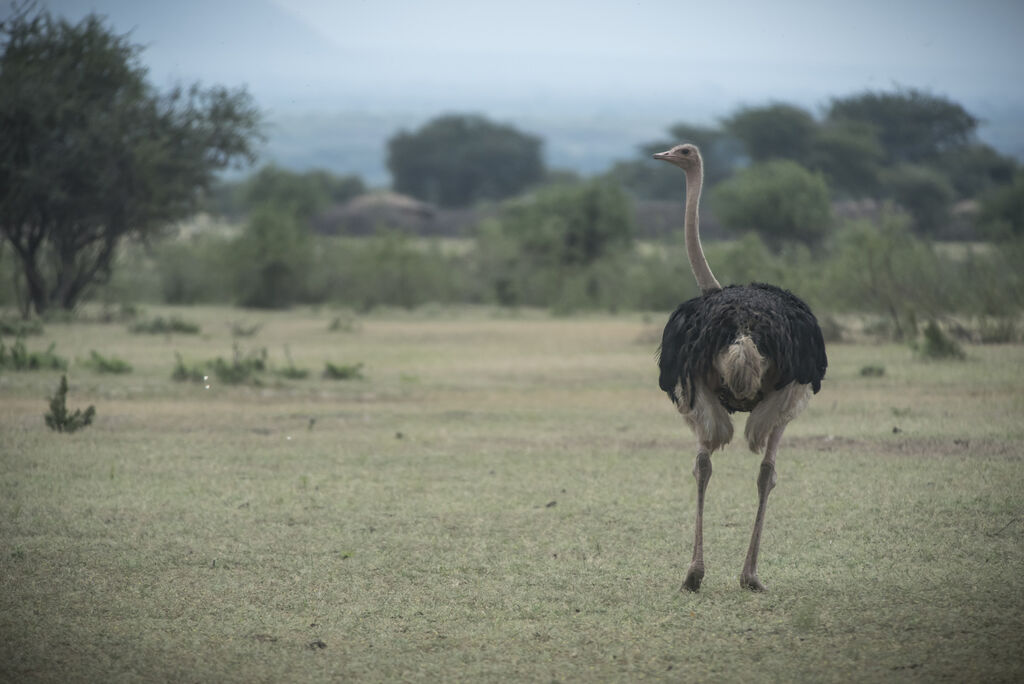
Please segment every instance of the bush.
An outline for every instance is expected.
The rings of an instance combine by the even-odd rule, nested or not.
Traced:
[[[0,336],[22,337],[26,336],[43,334],[44,330],[42,321],[38,318],[32,318],[28,319],[20,318],[6,318],[0,318]]]
[[[160,292],[164,302],[171,304],[192,304],[200,302],[225,302],[231,299],[232,287],[233,255],[232,244],[225,238],[214,235],[206,235],[186,241],[176,241],[164,244],[155,251],[155,268],[159,281]]]
[[[996,318],[982,317],[978,324],[978,341],[984,344],[998,344],[1015,343],[1020,339],[1017,323],[1013,318],[1008,317]]]
[[[263,206],[253,213],[243,234],[234,244],[235,291],[240,305],[261,308],[286,308],[306,297],[308,289],[308,274],[313,258],[313,245],[309,232],[292,213],[276,207]]]
[[[394,189],[422,200],[447,207],[465,207],[482,200],[496,200],[516,195],[543,178],[544,170],[540,138],[520,132],[513,127],[494,123],[480,116],[464,115],[447,115],[432,120],[415,132],[401,131],[388,141],[387,166],[394,180]]]
[[[66,370],[68,364],[67,360],[54,353],[56,343],[51,343],[45,351],[39,352],[29,352],[22,337],[18,337],[9,349],[0,339],[0,369],[19,371],[52,370]]]
[[[133,370],[131,364],[115,357],[105,357],[94,350],[90,350],[90,359],[84,362],[84,365],[98,373],[105,374],[124,374],[129,373]]]
[[[56,392],[50,400],[49,411],[44,417],[46,425],[57,432],[74,432],[91,424],[95,416],[95,408],[91,404],[84,412],[77,408],[72,414],[68,412],[66,405],[66,397],[68,389],[66,375],[62,375],[60,383]]]
[[[988,236],[996,240],[1003,240],[1024,238],[1024,173],[1017,173],[1011,184],[995,188],[983,194],[980,201],[979,225]]]
[[[936,235],[949,224],[951,216],[950,212],[955,196],[955,192],[949,180],[940,172],[926,166],[905,164],[882,171],[883,184],[887,189],[889,197],[910,214],[916,232],[927,235]]]
[[[245,384],[260,384],[258,374],[267,370],[267,352],[265,348],[244,353],[236,342],[233,346],[233,352],[231,361],[219,357],[197,364],[188,365],[176,351],[176,363],[172,373],[172,379],[176,381],[208,384],[211,374],[222,383],[230,385]]]
[[[298,368],[295,364],[290,352],[289,348],[286,344],[284,351],[288,364],[286,367],[274,371],[275,374],[286,379],[293,379],[297,380],[307,378],[310,373],[309,369],[302,368]]]
[[[794,241],[814,245],[819,244],[827,234],[832,222],[829,191],[823,177],[790,160],[776,160],[752,165],[717,186],[711,193],[711,201],[715,214],[726,228],[741,233],[751,230],[756,231],[773,249],[778,250],[785,242]]]
[[[359,363],[347,365],[343,364],[334,364],[330,362],[325,362],[325,369],[322,376],[326,379],[339,380],[361,379],[364,377],[362,373],[363,363]]]
[[[940,256],[930,244],[919,239],[910,233],[906,218],[890,211],[885,213],[877,225],[867,221],[849,222],[840,231],[825,269],[826,298],[839,307],[854,311],[880,313],[886,316],[895,339],[911,339],[917,334],[916,315],[935,316],[952,309],[957,285],[951,275],[957,269],[950,259]]]
[[[961,346],[941,329],[934,320],[930,320],[924,330],[922,340],[913,346],[919,356],[925,359],[938,360],[952,359],[957,360],[965,359],[966,355]]]
[[[201,328],[199,325],[185,320],[177,316],[172,316],[165,319],[161,315],[147,321],[139,321],[133,324],[129,328],[130,332],[136,334],[165,334],[169,335],[173,333],[186,334],[199,334]]]
[[[186,364],[179,353],[175,352],[176,362],[171,375],[172,379],[179,382],[183,382],[206,383],[208,379],[207,369],[205,364],[196,364],[190,365]]]
[[[259,384],[258,374],[267,369],[267,350],[263,348],[244,354],[236,343],[233,347],[233,354],[231,362],[218,357],[207,363],[213,374],[221,383],[234,385],[248,383]]]
[[[380,306],[394,306],[412,308],[432,302],[473,301],[473,293],[462,283],[468,271],[465,255],[445,253],[436,241],[423,244],[408,235],[393,231],[385,231],[373,237],[322,239],[316,252],[310,275],[310,300],[315,301],[330,301],[364,311]],[[344,328],[345,320],[339,320],[340,329]]]
[[[599,180],[577,185],[548,187],[530,196],[505,204],[496,218],[483,222],[478,231],[477,250],[473,253],[478,277],[492,298],[505,305],[547,305],[563,310],[606,305],[629,304],[622,295],[623,276],[632,252],[634,233],[633,214],[629,199],[622,190],[606,181]]]

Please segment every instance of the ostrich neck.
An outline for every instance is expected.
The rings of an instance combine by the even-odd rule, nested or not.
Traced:
[[[721,286],[711,271],[702,248],[699,235],[699,220],[698,209],[702,187],[702,170],[698,169],[686,172],[686,180],[687,190],[686,194],[684,231],[686,247],[690,265],[702,294],[706,294],[713,291],[720,290]]]

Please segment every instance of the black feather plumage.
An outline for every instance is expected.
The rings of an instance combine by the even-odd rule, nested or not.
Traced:
[[[685,399],[675,394],[678,383],[689,389],[686,401],[693,408],[695,382],[707,377],[717,354],[734,342],[741,332],[750,335],[762,356],[771,361],[778,375],[774,387],[779,390],[792,382],[810,385],[816,394],[819,390],[828,365],[823,337],[817,320],[807,305],[792,293],[772,285],[754,283],[748,286],[734,285],[683,302],[670,317],[664,331],[659,356],[660,386],[676,404]],[[750,410],[750,408],[727,405],[730,410]]]

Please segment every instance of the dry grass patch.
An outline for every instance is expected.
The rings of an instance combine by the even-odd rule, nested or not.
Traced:
[[[481,311],[448,312],[432,320],[402,313],[362,319],[352,333],[330,332],[331,311],[266,314],[254,342],[274,355],[287,343],[297,365],[314,368],[329,360],[364,363],[365,380],[344,384],[314,377],[250,388],[172,383],[169,376],[176,348],[187,358],[206,358],[230,351],[229,310],[162,310],[187,316],[210,333],[167,340],[91,324],[47,327],[46,338],[72,359],[99,348],[134,365],[127,377],[69,372],[75,400],[98,406],[94,426],[70,436],[47,431],[41,418],[56,378],[50,373],[0,375],[0,679],[102,681],[130,679],[223,681],[452,680],[900,680],[1012,680],[1021,678],[1024,647],[1024,531],[1019,493],[1024,482],[1024,347],[969,345],[967,362],[947,365],[915,361],[905,346],[834,345],[825,389],[786,433],[766,525],[761,570],[770,594],[741,592],[737,580],[755,511],[757,459],[738,443],[716,457],[706,510],[707,580],[698,596],[677,591],[689,556],[694,500],[692,438],[658,387],[652,346],[636,342],[646,323],[638,316],[552,319],[529,311],[512,321]],[[887,367],[881,379],[859,375],[868,362]]]

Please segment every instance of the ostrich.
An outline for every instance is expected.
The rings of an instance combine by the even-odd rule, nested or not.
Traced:
[[[812,394],[818,392],[828,364],[823,339],[816,318],[804,302],[789,292],[768,284],[732,285],[722,288],[710,270],[699,240],[698,207],[703,181],[702,157],[696,145],[683,144],[652,156],[682,168],[686,175],[685,242],[691,267],[702,294],[681,304],[671,315],[664,330],[659,357],[659,387],[667,393],[697,437],[699,446],[693,472],[698,487],[693,557],[681,588],[693,592],[698,590],[705,573],[702,528],[705,493],[712,471],[711,454],[731,441],[734,432],[729,413],[750,412],[744,434],[753,453],[764,453],[757,482],[759,498],[752,535],[740,578],[740,587],[763,592],[766,586],[758,579],[757,562],[768,494],[776,484],[775,459],[785,426],[805,408]]]

